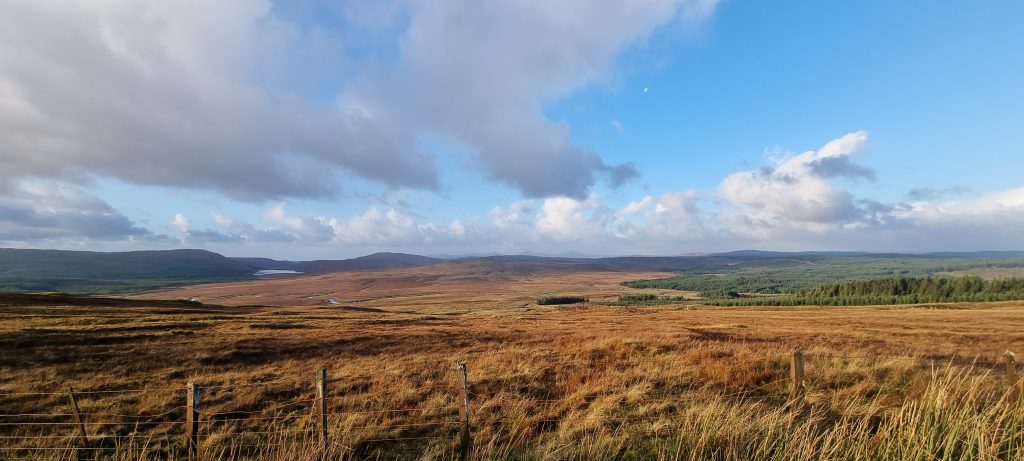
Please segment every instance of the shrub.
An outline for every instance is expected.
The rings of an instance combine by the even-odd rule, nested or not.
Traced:
[[[580,296],[552,296],[548,297],[544,297],[537,300],[537,305],[556,305],[569,304],[584,303],[589,302],[587,298]]]
[[[619,296],[619,302],[624,303],[638,303],[653,302],[659,300],[658,296],[654,294],[637,294],[633,295],[623,295]]]

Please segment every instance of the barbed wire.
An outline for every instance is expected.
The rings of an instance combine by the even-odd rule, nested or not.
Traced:
[[[311,428],[310,430],[294,431],[248,431],[230,432],[226,434],[230,436],[249,435],[258,435],[281,434],[303,434],[310,435],[314,432]]]
[[[406,437],[386,438],[364,439],[359,442],[363,443],[394,441],[422,440],[431,440],[450,439],[450,436],[422,436],[420,437]]]
[[[264,387],[279,384],[289,384],[293,385],[312,384],[315,382],[311,380],[295,380],[281,379],[279,380],[250,383],[225,384],[209,385],[197,384],[203,389],[241,388],[258,387]]]
[[[62,450],[66,451],[81,450],[95,451],[104,450],[108,450],[111,448],[101,447],[0,447],[0,450],[7,451],[39,450]]]
[[[136,426],[147,425],[176,424],[185,423],[186,421],[133,421],[129,422],[82,422],[87,426],[95,425],[106,426]],[[79,426],[78,422],[0,422],[0,426]]]
[[[443,421],[441,422],[410,423],[393,425],[377,426],[373,428],[379,430],[400,428],[415,427],[448,426],[458,425],[461,424],[461,421]]]
[[[201,424],[206,423],[222,423],[231,422],[254,421],[262,421],[273,420],[286,419],[292,417],[292,415],[279,415],[281,416],[259,417],[236,418],[218,419],[202,419],[197,422]]]
[[[461,406],[449,406],[451,407],[430,408],[414,407],[410,408],[371,410],[348,410],[342,411],[334,410],[327,413],[329,415],[346,415],[369,414],[376,414],[399,413],[417,411],[427,412],[433,410],[448,410],[448,411],[461,409]]]
[[[115,414],[109,413],[81,412],[77,414],[82,417],[109,417],[132,418],[158,418],[187,407],[183,406],[179,406],[160,414]],[[19,414],[0,414],[0,418],[11,417],[74,417],[74,413],[23,413]]]
[[[275,407],[258,411],[226,411],[207,414],[206,412],[200,409],[197,412],[202,415],[206,414],[208,418],[212,418],[219,415],[232,415],[237,413],[248,414],[263,414],[283,409],[295,405],[305,403],[309,403],[317,401],[319,399],[313,398],[311,399],[305,399],[288,402]]]
[[[88,438],[91,443],[108,440],[126,440],[142,439],[158,441],[167,437],[149,434],[143,435],[93,435]],[[77,440],[79,435],[72,435],[39,436],[26,436],[22,437],[14,436],[2,436],[0,439],[38,440],[69,439]],[[33,449],[36,447],[16,447],[19,448]],[[65,447],[69,449],[76,449],[81,447]]]
[[[173,388],[152,388],[130,389],[104,390],[75,390],[74,393],[76,396],[83,395],[108,394],[129,393],[169,392],[170,391],[185,391],[187,387],[177,387]],[[48,396],[59,395],[64,396],[68,395],[68,391],[60,392],[0,392],[0,397],[15,396]]]

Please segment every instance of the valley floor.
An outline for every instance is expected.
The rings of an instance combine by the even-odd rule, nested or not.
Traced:
[[[609,297],[624,289],[616,284],[638,274],[604,273],[596,282],[589,274],[569,273],[516,281],[514,274],[491,274],[491,283],[459,285],[458,275],[442,274],[418,290],[375,275],[324,277],[317,286],[281,289],[290,279],[267,282],[263,300],[315,291],[336,298],[340,304],[241,306],[169,304],[146,300],[115,305],[0,305],[0,457],[42,459],[55,452],[35,449],[80,445],[68,405],[67,387],[74,386],[90,440],[89,451],[61,451],[66,459],[86,453],[119,453],[126,458],[182,456],[186,446],[186,383],[202,385],[199,450],[206,458],[313,459],[319,456],[352,459],[447,459],[455,456],[464,403],[458,363],[467,363],[474,457],[482,459],[927,459],[1022,459],[1022,412],[1001,402],[1006,392],[1004,350],[1024,351],[1024,302],[852,308],[712,308],[665,306],[628,309],[587,304],[564,307],[538,306],[529,301],[540,294],[570,292]],[[329,446],[313,442],[316,369],[328,370]],[[806,356],[806,394],[800,405],[790,405],[789,363],[797,348]],[[231,287],[207,286],[180,290],[180,294],[205,298]],[[368,279],[392,289],[351,290]],[[253,304],[240,290],[220,300]]]

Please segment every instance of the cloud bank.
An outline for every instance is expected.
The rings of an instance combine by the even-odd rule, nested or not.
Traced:
[[[874,172],[856,163],[854,158],[867,147],[868,133],[860,131],[843,135],[816,150],[770,158],[762,168],[728,174],[714,191],[685,190],[645,196],[616,208],[594,193],[584,198],[565,196],[519,200],[492,208],[487,214],[461,216],[446,223],[425,222],[400,209],[372,207],[346,220],[289,211],[283,203],[275,206],[265,213],[266,226],[260,229],[221,218],[224,241],[259,242],[274,236],[291,242],[328,247],[361,248],[396,248],[429,253],[457,250],[520,252],[524,248],[550,252],[579,251],[595,254],[675,254],[698,250],[720,251],[741,248],[906,251],[971,250],[986,248],[1011,249],[1020,247],[1018,230],[1024,225],[1024,187],[954,200],[919,200],[883,204],[859,197],[842,188],[838,178],[873,179]]]
[[[152,233],[125,216],[101,199],[80,188],[50,183],[20,181],[0,190],[0,242],[38,242],[68,240],[76,241],[91,240],[105,241],[149,239],[153,237]]]
[[[259,201],[303,197],[336,197],[341,189],[335,178],[343,172],[397,188],[437,189],[441,182],[433,154],[424,150],[425,139],[434,139],[465,151],[480,173],[529,197],[568,196],[583,199],[600,177],[616,186],[638,176],[633,164],[608,165],[596,151],[572,144],[568,123],[546,118],[543,106],[608,76],[616,57],[677,17],[705,17],[714,10],[714,0],[663,0],[534,2],[449,0],[427,2],[385,1],[369,6],[358,1],[336,11],[341,30],[282,19],[270,1],[126,0],[13,3],[0,16],[0,162],[0,184],[31,176],[85,184],[94,177],[110,177],[137,184],[214,190],[236,200]],[[345,43],[347,38],[390,30],[395,56],[385,47]],[[306,76],[323,75],[323,82]]]

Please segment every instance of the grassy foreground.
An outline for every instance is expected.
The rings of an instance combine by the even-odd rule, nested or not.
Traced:
[[[842,402],[818,403],[792,413],[762,402],[735,400],[708,393],[704,402],[679,408],[677,414],[665,416],[652,423],[632,426],[577,423],[578,427],[559,430],[549,442],[522,439],[502,441],[497,433],[491,440],[477,440],[471,459],[551,459],[584,460],[596,459],[723,460],[763,459],[768,460],[1014,460],[1024,458],[1024,407],[997,399],[983,377],[974,377],[948,369],[935,372],[924,394],[890,409],[868,401],[860,416],[837,416],[829,410]],[[391,451],[384,447],[373,453],[355,453],[352,448],[336,443],[321,444],[312,437],[280,438],[270,435],[251,444],[231,443],[221,447],[204,449],[201,453],[203,459],[300,460],[347,459],[458,459],[455,453],[440,447],[434,449]],[[132,460],[162,458],[145,440],[115,446],[98,456],[72,449],[57,452],[55,458],[67,460],[90,459]]]
[[[1007,402],[1002,350],[1024,350],[1022,303],[921,306],[912,308],[778,309],[626,309],[588,306],[482,310],[440,306],[412,311],[349,306],[279,308],[198,306],[141,302],[135,305],[87,306],[0,306],[0,423],[0,459],[179,459],[185,455],[184,414],[185,382],[205,385],[201,408],[200,454],[203,459],[455,459],[462,397],[457,362],[469,363],[474,459],[876,459],[881,460],[1024,459],[1024,408]],[[329,445],[315,442],[312,409],[314,371],[322,366],[329,370]],[[788,359],[797,347],[807,354],[807,379],[804,405],[788,412]],[[76,426],[38,424],[69,422],[66,387],[75,386],[90,438],[90,450],[77,450]]]

